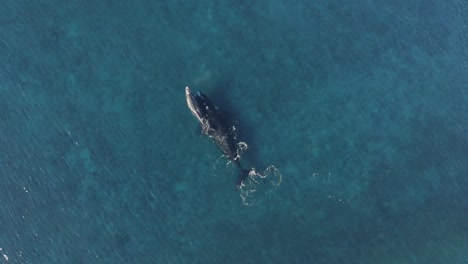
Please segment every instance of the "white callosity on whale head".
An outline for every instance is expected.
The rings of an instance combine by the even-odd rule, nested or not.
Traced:
[[[187,86],[185,90],[186,101],[188,106],[191,111],[191,112],[199,121],[199,122],[203,123],[203,117],[199,110],[199,106],[197,100],[196,102],[196,97],[200,95],[195,94],[195,95],[191,92],[190,88]]]

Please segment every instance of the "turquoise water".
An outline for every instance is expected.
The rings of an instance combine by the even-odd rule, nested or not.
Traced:
[[[0,7],[0,263],[468,263],[468,16],[468,2],[463,0],[367,1],[154,1],[4,1]],[[187,85],[208,95],[214,103],[235,120],[239,140],[248,144],[241,163],[258,171],[240,192],[234,189],[237,170],[206,137],[201,136],[199,125],[186,106],[183,90]]]

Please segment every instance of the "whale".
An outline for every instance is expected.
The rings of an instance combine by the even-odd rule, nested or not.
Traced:
[[[239,173],[236,182],[236,189],[241,188],[244,181],[249,176],[250,170],[243,169],[240,162],[240,156],[237,150],[238,148],[238,142],[236,142],[236,135],[233,127],[229,127],[227,120],[221,111],[216,107],[214,105],[206,95],[200,91],[194,92],[187,86],[185,90],[186,103],[192,114],[199,122],[202,128],[202,135],[208,136],[216,145],[226,157],[238,167]]]

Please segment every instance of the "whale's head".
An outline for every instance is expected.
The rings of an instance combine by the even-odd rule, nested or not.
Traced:
[[[194,116],[203,124],[203,120],[207,117],[207,112],[208,108],[206,104],[206,96],[200,92],[193,93],[188,86],[185,89],[185,94],[187,105],[191,111]]]

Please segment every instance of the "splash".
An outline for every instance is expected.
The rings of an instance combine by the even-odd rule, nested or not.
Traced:
[[[269,165],[262,173],[253,168],[249,172],[249,177],[242,182],[238,190],[244,205],[249,206],[256,205],[264,201],[268,194],[274,190],[274,188],[280,185],[282,181],[282,175],[279,169],[273,165]],[[245,142],[241,141],[237,143],[236,155],[236,159],[241,160],[242,156],[249,148],[249,145]],[[213,168],[215,169],[219,163],[220,160],[224,158],[228,158],[228,160],[225,164],[226,168],[230,166],[235,162],[226,155],[221,155],[217,160]],[[236,127],[232,126],[230,130],[231,136],[237,141]]]
[[[282,180],[282,175],[279,169],[277,169],[274,165],[270,165],[263,172],[259,172],[253,167],[249,173],[249,177],[244,181],[239,189],[240,196],[244,205],[251,206],[259,204],[265,200],[269,193],[271,193],[275,188],[281,184]]]
[[[241,157],[242,154],[247,150],[248,150],[249,147],[247,143],[245,142],[240,142],[238,143],[237,144],[237,156],[240,157]]]
[[[4,260],[8,262],[9,261],[9,257],[5,254],[2,248],[0,248],[0,252],[3,256],[3,258],[6,259]]]

